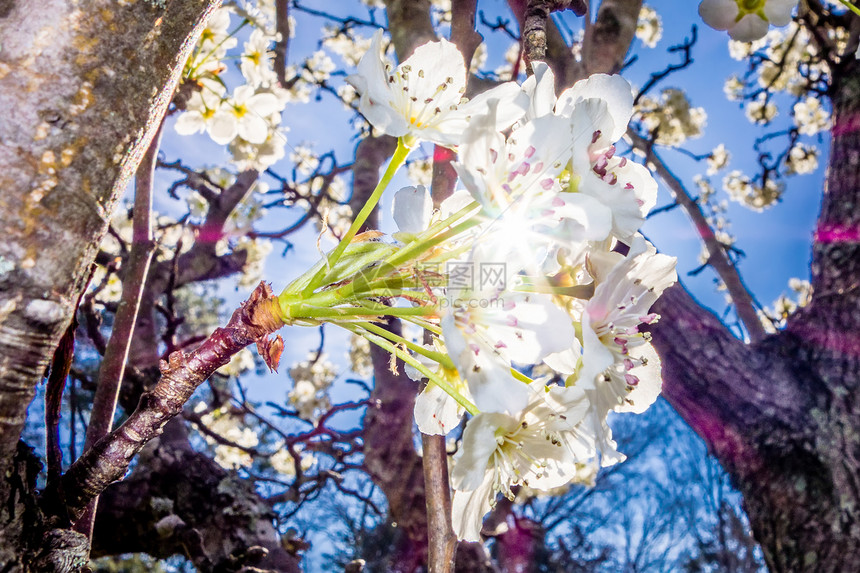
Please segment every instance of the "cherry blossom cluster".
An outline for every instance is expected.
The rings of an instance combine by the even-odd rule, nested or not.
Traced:
[[[359,96],[359,110],[375,129],[398,138],[398,146],[379,184],[336,248],[278,296],[283,320],[288,324],[334,323],[385,349],[405,363],[408,376],[425,385],[415,401],[415,420],[422,433],[446,435],[465,426],[452,473],[454,530],[461,539],[479,540],[482,519],[500,494],[512,498],[518,486],[545,492],[577,480],[586,464],[610,465],[622,460],[607,422],[610,412],[642,412],[656,399],[661,387],[660,362],[643,327],[659,319],[650,307],[676,279],[675,259],[658,253],[637,231],[656,201],[657,185],[646,168],[619,153],[616,147],[634,111],[630,85],[619,76],[595,75],[556,96],[552,71],[540,61],[532,65],[533,74],[522,85],[506,82],[470,100],[465,99],[466,67],[455,45],[443,40],[418,47],[412,56],[396,67],[383,58],[381,30],[348,80]],[[357,233],[395,173],[422,141],[457,150],[456,170],[462,188],[436,206],[424,186],[402,188],[393,196],[393,216],[399,230],[389,239],[377,231]],[[424,344],[388,331],[380,322],[393,316],[427,330]]]
[[[281,126],[281,114],[287,103],[296,99],[295,91],[286,90],[278,84],[270,48],[279,38],[269,23],[275,15],[266,16],[266,6],[262,5],[252,13],[243,10],[241,23],[237,25],[231,15],[239,9],[235,7],[225,7],[218,10],[210,17],[192,56],[188,61],[184,72],[183,83],[191,89],[182,113],[178,116],[175,127],[178,134],[187,135],[204,132],[216,143],[228,146],[235,164],[241,169],[265,169],[283,157],[286,142],[285,131]],[[225,62],[237,58],[243,83],[230,90],[226,79],[228,68]],[[236,53],[239,41],[236,36],[250,24],[253,28],[240,53]]]

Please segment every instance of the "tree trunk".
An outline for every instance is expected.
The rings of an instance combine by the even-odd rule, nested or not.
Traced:
[[[731,338],[714,316],[704,312],[676,285],[658,304],[663,318],[654,330],[654,340],[664,361],[664,395],[708,444],[740,489],[755,537],[761,543],[768,566],[773,572],[833,572],[851,570],[860,562],[860,404],[855,397],[860,387],[860,234],[860,64],[851,56],[833,71],[831,94],[833,105],[832,145],[823,203],[813,246],[813,301],[791,318],[785,331],[751,347]]]
[[[0,247],[0,477],[0,570],[26,571],[30,541],[42,536],[22,527],[21,483],[27,482],[11,464],[35,387],[43,375],[59,339],[69,323],[79,295],[88,280],[90,265],[118,198],[125,189],[164,114],[184,64],[209,14],[220,3],[216,0],[115,3],[107,0],[47,0],[34,9],[31,2],[12,0],[0,4],[0,36],[4,41],[0,59],[0,101],[5,112],[0,119],[0,227],[5,231]]]

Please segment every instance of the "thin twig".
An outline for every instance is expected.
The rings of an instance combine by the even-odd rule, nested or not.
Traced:
[[[742,280],[737,269],[732,263],[724,246],[720,243],[704,215],[698,203],[695,202],[682,183],[668,168],[653,149],[653,144],[633,131],[628,129],[627,135],[631,140],[634,147],[645,153],[646,159],[668,187],[677,203],[681,205],[688,214],[708,251],[708,262],[725,284],[735,306],[737,314],[747,331],[751,342],[757,342],[765,338],[766,333],[756,311],[753,299]]]
[[[422,457],[424,476],[428,534],[428,568],[430,573],[446,573],[453,572],[457,547],[457,539],[452,528],[451,496],[450,491],[445,436],[441,435],[422,435],[423,457]]]
[[[689,38],[685,38],[683,43],[670,47],[666,52],[673,53],[680,52],[682,55],[682,61],[676,64],[670,64],[663,70],[659,72],[653,73],[634,99],[634,106],[638,103],[643,96],[661,81],[673,73],[684,69],[693,63],[692,50],[697,41],[697,26],[693,25],[691,29],[691,34]]]
[[[85,440],[84,452],[110,432],[113,421],[143,290],[155,247],[151,221],[153,176],[163,128],[160,124],[140,164],[136,173],[132,245],[123,279],[122,295],[116,314],[111,336],[106,346],[105,355],[100,367],[98,380]],[[95,497],[80,520],[75,525],[75,529],[91,539],[97,501]]]
[[[290,0],[276,0],[276,31],[281,35],[274,47],[274,66],[277,76],[279,84],[283,87],[286,83],[286,67],[290,35],[289,6]]]

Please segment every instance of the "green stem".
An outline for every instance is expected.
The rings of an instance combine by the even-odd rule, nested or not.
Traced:
[[[414,316],[410,316],[408,317],[401,317],[401,320],[406,321],[422,328],[441,337],[442,333],[442,329],[437,325],[430,322],[422,317]]]
[[[217,45],[212,48],[200,62],[186,74],[186,77],[194,77],[194,75],[197,71],[208,59],[214,53],[229,39],[236,35],[249,21],[245,18],[242,23],[233,31],[222,39]],[[200,53],[199,49],[193,56],[190,61]]]
[[[355,218],[351,226],[336,247],[327,256],[327,264],[321,267],[302,292],[302,296],[307,296],[320,286],[319,281],[325,274],[326,270],[336,264],[345,250],[369,216],[396,172],[404,163],[411,150],[399,137],[396,149],[381,179],[361,210]]]
[[[339,307],[331,308],[310,306],[302,303],[291,307],[290,317],[296,319],[305,319],[309,318],[320,319],[331,319],[335,322],[342,318],[353,318],[358,317],[375,318],[383,316],[433,316],[437,315],[437,309],[430,307],[390,307],[381,304],[377,305],[366,304],[358,307]]]
[[[365,322],[357,324],[368,331],[383,337],[396,344],[402,344],[414,352],[436,362],[445,368],[453,370],[457,368],[448,355],[431,350],[406,339],[391,332],[372,323]]]
[[[390,256],[384,263],[392,267],[396,267],[409,260],[415,258],[417,254],[425,252],[453,237],[467,230],[480,224],[480,221],[469,219],[453,227],[447,231],[429,239],[416,241],[397,251]]]
[[[846,7],[857,15],[860,16],[860,8],[859,8],[847,0],[838,0]]]
[[[472,415],[476,415],[481,412],[475,405],[461,394],[443,378],[434,373],[408,353],[382,337],[367,331],[363,332],[358,326],[350,324],[341,323],[340,326],[353,333],[363,337],[397,357],[414,368],[430,381],[438,386],[453,398]]]

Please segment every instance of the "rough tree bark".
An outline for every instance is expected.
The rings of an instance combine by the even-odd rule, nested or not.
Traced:
[[[39,533],[24,525],[28,513],[20,495],[27,480],[11,463],[31,399],[62,333],[68,324],[116,201],[125,188],[164,113],[183,66],[208,15],[220,3],[216,0],[114,3],[106,0],[44,1],[35,10],[31,3],[14,0],[0,3],[0,37],[4,38],[0,61],[0,99],[6,111],[0,118],[0,227],[5,231],[0,253],[0,492],[0,568],[10,571],[24,570]]]
[[[751,346],[731,338],[714,317],[692,304],[677,285],[659,301],[658,311],[664,317],[654,330],[654,341],[664,360],[664,395],[698,434],[703,437],[741,491],[755,537],[761,543],[768,566],[773,572],[836,572],[860,563],[860,405],[854,396],[860,387],[860,244],[860,63],[850,56],[833,70],[830,95],[834,107],[831,151],[821,211],[812,249],[812,302],[789,319],[786,330]]]

